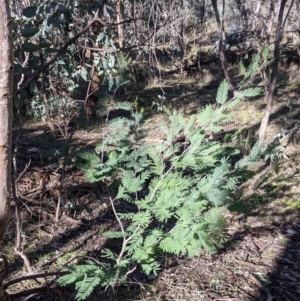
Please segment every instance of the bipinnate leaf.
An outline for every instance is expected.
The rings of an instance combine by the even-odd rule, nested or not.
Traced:
[[[197,122],[200,128],[208,124],[211,120],[213,116],[214,112],[214,111],[211,105],[206,105],[204,108],[200,109],[199,113],[197,115]]]
[[[80,283],[81,285],[77,287],[78,293],[77,291],[76,299],[79,300],[84,300],[89,296],[90,296],[96,286],[99,285],[99,284],[101,280],[99,277],[89,277],[85,276],[84,280]]]
[[[263,59],[267,59],[269,55],[270,51],[270,50],[269,46],[268,46],[264,47],[264,48],[262,52],[262,57]]]
[[[260,95],[260,94],[262,90],[262,88],[258,87],[254,87],[256,88],[250,88],[240,91],[241,96],[244,97],[255,97],[259,95]]]
[[[226,80],[223,80],[218,89],[217,94],[216,100],[218,104],[224,104],[227,99],[228,95],[228,84]]]
[[[237,162],[236,152],[228,149],[225,142],[213,133],[220,132],[229,118],[231,109],[243,98],[258,96],[261,91],[261,87],[242,89],[238,95],[226,103],[228,96],[228,83],[223,80],[218,90],[216,99],[217,105],[207,105],[199,110],[198,114],[188,117],[175,110],[165,109],[168,120],[157,125],[158,143],[149,143],[138,131],[142,128],[143,116],[132,112],[130,117],[123,116],[111,119],[108,123],[109,131],[104,132],[99,151],[106,156],[100,163],[98,154],[84,152],[79,154],[83,167],[90,182],[98,182],[102,181],[113,201],[116,218],[121,227],[102,233],[107,239],[117,240],[121,248],[103,251],[98,265],[94,263],[69,269],[70,274],[59,281],[64,284],[75,283],[78,299],[88,297],[97,285],[114,288],[126,280],[130,271],[138,267],[143,269],[146,274],[156,274],[160,269],[159,258],[164,253],[180,255],[196,256],[203,247],[214,254],[225,242],[227,224],[223,215],[230,206],[236,205],[236,198],[242,205],[241,194],[238,195],[240,183],[253,177],[254,173],[246,173],[259,158],[261,146],[256,143],[249,155]],[[247,76],[250,77],[257,72],[260,57],[256,57],[247,71]],[[124,102],[116,105],[114,109],[132,110],[132,103]],[[126,64],[124,57],[119,57],[119,62]],[[106,177],[108,186],[104,181]]]
[[[114,108],[115,109],[117,110],[120,109],[124,110],[129,111],[132,109],[132,104],[129,102],[122,102],[117,104],[116,104]]]

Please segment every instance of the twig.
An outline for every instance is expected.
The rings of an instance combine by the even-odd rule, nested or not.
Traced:
[[[14,250],[16,254],[18,254],[23,260],[26,268],[28,272],[32,273],[33,271],[30,262],[27,257],[23,252],[23,248],[21,236],[21,230],[22,226],[21,224],[20,205],[20,201],[18,191],[17,170],[17,160],[16,155],[18,152],[18,146],[20,138],[21,132],[21,125],[20,120],[17,120],[18,124],[18,130],[16,138],[14,142],[15,142],[14,154],[13,159],[13,173],[14,185],[12,185],[12,190],[13,196],[15,200],[16,225],[16,242]]]
[[[57,272],[52,272],[44,273],[34,274],[23,276],[19,278],[14,279],[9,281],[3,285],[4,289],[5,289],[12,285],[20,282],[23,281],[31,279],[42,278],[54,276],[62,276],[67,274],[70,272],[64,271],[55,271]]]
[[[139,229],[140,227],[140,225],[136,228],[134,232],[127,238],[126,239],[126,234],[122,223],[116,211],[114,204],[114,202],[109,192],[108,191],[109,197],[114,214],[118,222],[121,229],[123,235],[123,239],[122,248],[117,259],[116,258],[116,262],[118,265],[121,260],[125,251],[126,247],[128,243],[134,236]],[[114,283],[112,286],[113,287],[117,282],[119,277],[120,271],[119,267],[116,272]],[[127,272],[126,275],[127,275],[134,271],[136,269],[134,266],[134,268]]]
[[[111,196],[109,193],[109,197],[113,212],[118,222],[121,229],[121,231],[123,235],[123,244],[122,249],[120,254],[122,255],[119,255],[117,263],[119,263],[120,259],[122,256],[124,251],[126,238],[125,239],[126,235],[126,234],[122,223],[117,213],[114,205],[114,201]]]
[[[117,49],[105,48],[96,48],[84,46],[80,46],[80,48],[87,49],[92,51],[96,51],[101,52],[101,51],[112,52],[117,52],[121,51],[121,49]]]
[[[26,66],[28,62],[30,57],[30,53],[28,51],[25,55],[25,59],[23,63],[22,63],[18,60],[17,60],[20,65],[24,68],[26,67],[24,66]],[[26,74],[22,73],[21,78],[17,85],[18,89],[20,89],[21,85],[22,85],[25,79],[25,75]]]
[[[10,295],[11,300],[14,299],[18,299],[22,297],[34,295],[33,296],[37,295],[35,294],[40,294],[44,292],[50,292],[48,291],[56,292],[57,294],[57,289],[55,289],[48,286],[50,285],[44,285],[46,286],[31,289],[19,292],[14,294],[10,294],[9,297]],[[62,298],[59,299],[62,300]]]
[[[17,183],[19,180],[26,171],[30,165],[31,163],[31,159],[29,159],[29,161],[26,165],[24,169],[16,180]]]
[[[55,222],[58,223],[59,220],[60,208],[62,198],[61,187],[61,185],[58,189],[59,193],[58,200],[56,208],[55,218]]]
[[[265,292],[267,295],[268,296],[266,301],[271,301],[273,300],[273,296],[270,294],[269,290],[265,288],[265,287],[256,277],[252,272],[250,275],[250,277],[251,281],[255,283],[261,290],[265,291]]]
[[[111,110],[108,110],[106,115],[105,124],[103,131],[103,140],[101,152],[101,163],[104,163],[104,154],[105,140],[106,134],[108,130],[108,122],[110,111]]]
[[[100,89],[100,87],[99,87],[93,91],[90,91],[90,89],[94,76],[95,70],[96,68],[94,64],[93,65],[91,75],[91,79],[89,81],[88,90],[87,88],[87,93],[84,103],[85,107],[87,102],[89,96],[90,96]]]
[[[250,239],[254,247],[254,250],[256,254],[260,259],[261,257],[261,253],[259,248],[255,243],[253,239],[252,238]]]

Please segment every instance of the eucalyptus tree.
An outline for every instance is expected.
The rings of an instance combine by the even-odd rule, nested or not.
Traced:
[[[9,5],[9,0],[0,0],[0,41],[1,45],[0,50],[0,167],[1,171],[0,176],[0,240],[1,240],[7,228],[10,214],[11,188],[11,153],[12,131],[12,100],[13,78],[13,57],[12,40],[10,16]],[[2,285],[3,280],[7,272],[7,269],[4,270],[0,275],[0,301],[9,301],[10,299],[8,295],[5,291]],[[4,263],[7,261],[3,258]]]
[[[12,130],[12,100],[13,78],[13,58],[12,39],[9,6],[9,1],[2,0],[0,3],[0,40],[1,44],[0,51],[0,167],[1,171],[0,176],[0,240],[3,236],[7,227],[9,219],[11,192],[11,152]]]

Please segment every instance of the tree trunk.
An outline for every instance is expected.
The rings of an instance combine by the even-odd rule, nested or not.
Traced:
[[[245,31],[249,31],[248,16],[244,0],[243,3],[241,0],[237,0],[235,1],[238,9],[242,17],[243,30]]]
[[[258,17],[259,12],[261,7],[261,4],[262,0],[259,0],[257,3],[257,5],[255,9],[252,13],[251,20],[249,27],[249,30],[254,30],[256,28],[256,24]]]
[[[0,0],[0,41],[1,45],[0,50],[0,171],[0,240],[1,240],[7,228],[9,220],[10,212],[11,186],[11,158],[12,124],[12,112],[13,66],[13,60],[12,37],[9,7],[9,0]],[[5,291],[2,285],[3,280],[7,272],[7,266],[4,271],[0,275],[0,301],[10,301],[9,295]]]
[[[116,11],[117,23],[123,21],[123,0],[117,0],[116,7]],[[124,36],[123,25],[121,24],[120,23],[117,27],[118,33],[119,48],[123,48],[124,44]]]
[[[284,10],[287,0],[281,0],[277,22],[275,39],[274,48],[274,61],[271,67],[272,69],[270,81],[268,88],[268,91],[266,97],[266,103],[267,103],[266,107],[265,112],[262,119],[259,131],[259,142],[263,142],[265,138],[266,130],[268,125],[269,119],[271,112],[274,98],[277,79],[278,71],[278,64],[280,53],[280,43],[282,38],[283,32],[283,16]],[[289,8],[288,12],[291,10]],[[293,4],[293,0],[291,4]]]
[[[219,48],[219,57],[223,73],[225,78],[228,83],[230,92],[234,92],[235,91],[234,87],[232,83],[229,75],[228,70],[227,62],[224,50],[225,40],[225,32],[224,27],[221,22],[218,10],[217,4],[217,0],[211,0],[213,7],[217,24],[218,28],[219,40],[218,44]],[[223,3],[223,10],[224,8],[224,1]]]
[[[135,40],[131,41],[131,45],[135,45],[137,40],[137,29],[136,14],[136,0],[133,0],[131,8],[132,10],[132,18],[134,21],[134,34],[133,32],[134,39]]]
[[[12,129],[12,91],[13,87],[12,83],[13,77],[13,57],[12,40],[11,25],[9,7],[9,0],[0,0],[0,41],[1,45],[0,50],[0,171],[1,169],[0,178],[0,240],[1,240],[6,230],[9,220],[11,192],[11,151]]]
[[[180,50],[180,71],[181,75],[183,73],[184,65],[184,16],[181,16],[180,29],[178,37],[178,43]],[[181,10],[184,11],[185,9],[185,4],[183,0],[181,2]]]

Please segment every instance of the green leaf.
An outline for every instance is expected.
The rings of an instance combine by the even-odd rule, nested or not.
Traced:
[[[97,41],[101,41],[105,36],[106,35],[102,32],[98,35],[97,40]]]
[[[115,59],[114,55],[110,55],[108,62],[109,67],[112,68],[114,67],[115,63]]]
[[[43,42],[42,42],[39,44],[40,48],[48,48],[53,45],[51,43]]]
[[[109,68],[107,60],[108,59],[102,58],[102,67],[106,72]]]
[[[101,279],[97,277],[88,277],[86,276],[79,286],[77,288],[78,292],[76,296],[77,299],[80,300],[84,300],[89,296],[90,296],[96,286],[99,285]]]
[[[224,104],[227,99],[228,95],[228,84],[226,80],[223,80],[218,89],[217,94],[216,100],[218,104]]]
[[[247,82],[251,77],[255,75],[257,71],[261,68],[261,58],[259,54],[256,54],[252,59],[250,64],[245,75],[243,80],[239,83],[240,86]]]
[[[26,38],[29,38],[34,36],[39,30],[39,28],[31,27],[27,27],[23,30],[22,31],[22,36]]]
[[[82,68],[81,68],[80,72],[80,76],[86,81],[88,81],[88,73],[86,68],[84,67]]]
[[[243,63],[241,61],[238,66],[239,66],[240,72],[244,74],[245,72],[246,74],[246,69]]]
[[[47,48],[43,51],[45,51],[45,53],[50,54],[58,51],[54,48]]]
[[[269,57],[269,53],[270,51],[269,46],[265,46],[262,52],[262,57],[263,59],[267,59]]]
[[[61,59],[59,59],[58,61],[57,59],[57,64],[60,65],[65,65],[65,61]]]
[[[33,18],[36,14],[37,7],[35,6],[31,6],[26,8],[23,10],[23,15],[28,18]]]
[[[214,113],[214,111],[211,105],[206,105],[205,107],[201,109],[197,115],[197,122],[200,128],[206,125],[210,122],[211,122],[212,117]]]
[[[114,84],[114,79],[112,75],[110,73],[108,78],[109,84],[109,91],[111,91]]]
[[[116,260],[116,256],[110,249],[106,248],[102,250],[102,256],[107,259],[112,260]]]
[[[240,91],[241,96],[244,97],[255,97],[261,94],[262,90],[262,88],[258,87],[254,87],[256,88],[250,88]]]
[[[40,48],[39,46],[32,43],[26,42],[22,45],[22,47],[23,51],[30,52],[34,52],[39,50]]]
[[[132,109],[132,103],[128,102],[124,101],[126,102],[121,102],[115,105],[114,108],[116,110],[120,109],[124,110],[129,111]]]

